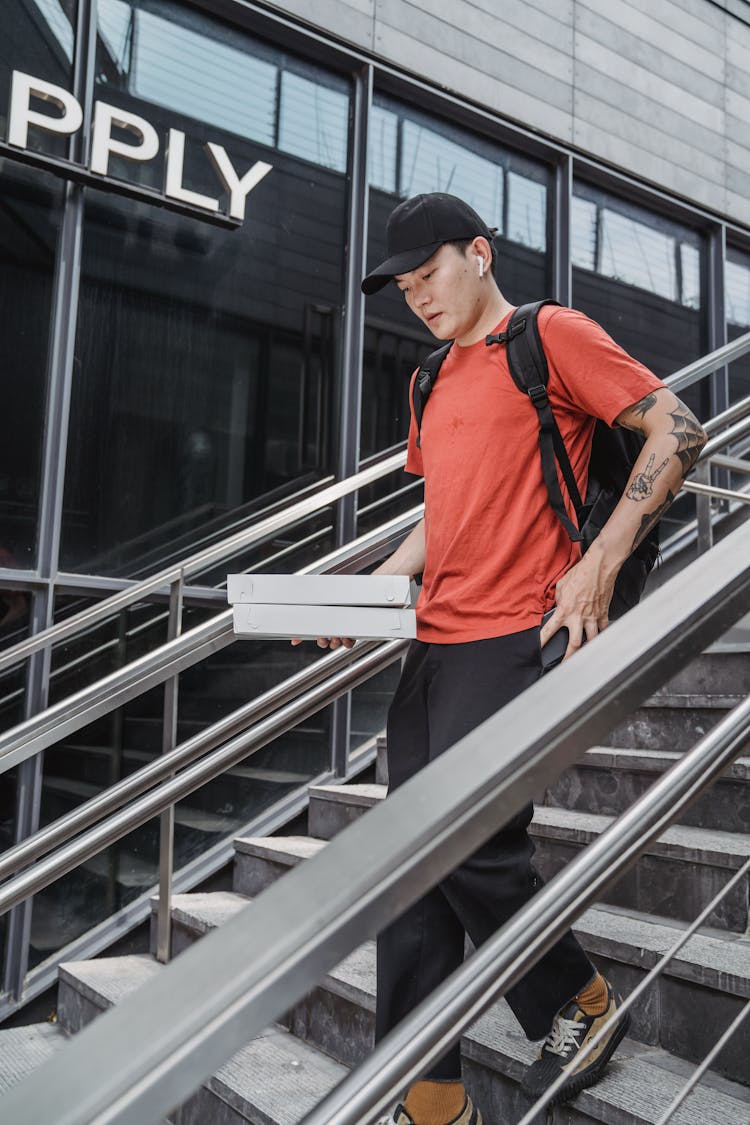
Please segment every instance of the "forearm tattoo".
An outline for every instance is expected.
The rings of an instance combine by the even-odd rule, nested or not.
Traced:
[[[661,517],[668,509],[674,501],[675,497],[669,489],[662,504],[658,506],[656,510],[643,516],[638,530],[631,546],[631,552],[636,549],[645,537],[650,529]]]
[[[649,393],[631,408],[633,414],[643,419],[648,412],[657,402],[655,393]],[[641,425],[629,425],[626,423],[621,423],[622,427],[634,432],[643,432]]]
[[[682,466],[682,474],[684,478],[695,463],[705,442],[705,434],[699,423],[692,413],[685,407],[680,405],[678,409],[670,413],[673,423],[671,434],[677,442],[677,454]]]
[[[655,454],[652,453],[644,470],[634,476],[627,490],[627,497],[637,502],[643,501],[652,495],[654,482],[669,463],[669,457],[665,458],[658,467],[654,470]]]
[[[643,397],[632,409],[634,413],[643,418],[648,411],[655,405],[657,401],[655,393],[650,393]]]
[[[706,439],[704,431],[695,417],[682,403],[678,403],[676,409],[668,413],[673,423],[669,436],[674,438],[677,446],[676,453],[681,465],[681,479],[685,478],[697,460]],[[666,457],[659,465],[655,466],[655,453],[651,453],[645,468],[633,476],[626,493],[627,497],[637,503],[652,497],[656,480],[667,467],[672,457]],[[664,500],[654,511],[644,514],[632,545],[632,551],[641,543],[649,531],[664,514],[674,501],[676,495],[668,489]],[[656,402],[656,396],[650,393],[632,408],[632,413],[642,418]]]

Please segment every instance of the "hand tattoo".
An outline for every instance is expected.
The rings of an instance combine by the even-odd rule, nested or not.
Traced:
[[[627,490],[627,497],[637,502],[641,501],[652,495],[654,482],[669,463],[669,457],[665,458],[657,469],[653,469],[656,454],[652,453],[649,458],[645,470],[637,474],[631,482]]]
[[[681,404],[679,409],[670,413],[673,423],[671,434],[677,442],[677,455],[682,465],[683,477],[688,473],[695,463],[705,442],[705,436],[704,431],[695,417],[688,409]]]

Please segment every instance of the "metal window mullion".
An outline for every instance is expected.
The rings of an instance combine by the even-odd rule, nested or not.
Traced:
[[[728,341],[725,304],[726,229],[722,224],[711,230],[708,237],[708,267],[706,273],[708,281],[708,344],[711,351],[726,345]],[[712,418],[727,410],[730,402],[728,365],[724,365],[715,371],[708,381],[709,413]],[[713,468],[713,473],[709,470],[703,481],[709,484],[713,481],[722,488],[731,488],[730,474],[724,469]]]
[[[571,156],[564,156],[554,168],[551,221],[552,225],[552,290],[554,298],[562,305],[569,306],[572,299],[571,233],[572,192],[573,182],[572,168],[573,162]]]
[[[366,65],[353,75],[352,122],[350,136],[349,179],[350,185],[347,224],[347,245],[343,329],[340,347],[340,406],[338,414],[338,446],[336,460],[337,480],[345,479],[359,471],[363,364],[364,299],[360,286],[365,271],[368,223],[369,188],[368,179],[368,130],[372,101],[372,66]],[[341,697],[332,706],[330,741],[332,770],[339,776],[346,776],[350,737],[351,697]],[[339,501],[336,508],[335,546],[340,546],[356,537],[357,531],[357,493],[350,493]]]
[[[66,453],[79,290],[83,212],[83,188],[69,181],[63,187],[62,212],[56,252],[47,371],[47,394],[37,539],[37,571],[46,584],[35,597],[31,625],[32,634],[44,630],[53,624],[55,591],[54,580],[58,567]],[[91,125],[96,27],[94,0],[78,0],[72,89],[84,111],[83,127],[70,141],[70,158],[79,158],[87,152]],[[21,996],[28,965],[33,899],[18,906],[9,919],[4,968],[4,989],[16,998]],[[18,766],[16,805],[16,841],[34,833],[39,827],[43,758],[40,754]],[[51,652],[49,648],[32,654],[27,665],[26,719],[47,708]]]
[[[708,351],[714,351],[728,343],[725,310],[725,293],[726,231],[724,226],[718,226],[710,231],[708,238]],[[729,368],[725,365],[715,371],[711,379],[710,402],[710,413],[712,417],[726,410],[729,405]]]

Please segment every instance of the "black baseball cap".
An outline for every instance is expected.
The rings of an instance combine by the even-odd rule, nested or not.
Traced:
[[[364,278],[361,288],[365,294],[370,295],[380,290],[396,275],[410,272],[426,262],[444,243],[482,236],[491,241],[496,230],[489,228],[472,208],[458,197],[442,193],[418,194],[397,206],[389,217],[386,229],[387,258]]]

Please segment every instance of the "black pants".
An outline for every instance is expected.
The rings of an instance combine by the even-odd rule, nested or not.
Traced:
[[[449,876],[377,937],[377,1000],[376,1039],[380,1039],[460,965],[464,957],[465,933],[478,947],[529,901],[542,884],[531,863],[534,847],[526,831],[534,811],[530,805],[494,835]],[[504,637],[459,644],[430,644],[412,641],[388,717],[388,763],[391,792],[537,680],[541,674],[538,627]],[[587,985],[596,971],[571,933],[564,935],[505,997],[529,1039],[542,1039],[550,1029],[555,1013]],[[452,1081],[461,1077],[460,1050],[457,1044],[424,1077]]]

